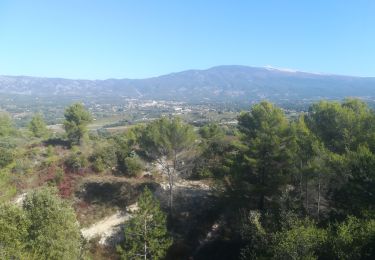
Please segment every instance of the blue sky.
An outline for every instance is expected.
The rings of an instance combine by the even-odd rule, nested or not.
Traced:
[[[316,0],[312,1],[292,0],[225,1],[217,0],[148,0],[123,1],[119,0],[42,0],[0,0],[0,75],[23,75],[57,77],[98,79],[109,78],[142,78],[189,69],[203,69],[218,65],[239,65],[262,66],[271,65],[275,67],[299,69],[306,71],[365,76],[375,76],[375,1],[355,0],[342,1],[338,0]]]

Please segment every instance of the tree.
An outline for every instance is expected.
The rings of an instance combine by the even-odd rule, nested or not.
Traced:
[[[14,134],[15,131],[12,120],[11,119],[8,114],[0,113],[0,137],[5,137]]]
[[[87,111],[81,103],[76,103],[66,108],[64,115],[65,118],[64,125],[65,130],[69,139],[72,144],[79,144],[84,136],[86,135],[87,131],[87,125],[92,122],[92,118],[91,114]]]
[[[79,259],[81,251],[81,234],[74,210],[67,202],[58,197],[55,190],[51,188],[41,188],[28,194],[23,204],[23,209],[27,218],[31,222],[28,228],[27,245],[27,249],[40,259]]]
[[[269,238],[267,233],[261,223],[261,214],[256,211],[250,211],[248,215],[243,221],[243,225],[241,228],[241,237],[245,244],[244,248],[241,249],[241,259],[264,259],[261,257],[267,255],[267,251],[269,247]]]
[[[330,151],[342,154],[347,150],[355,150],[360,144],[364,144],[366,143],[375,149],[374,134],[374,114],[370,108],[362,101],[354,99],[346,99],[343,103],[335,102],[322,101],[310,107],[306,122],[309,127],[312,131],[325,145]]]
[[[115,151],[115,155],[117,163],[117,169],[120,173],[125,174],[129,176],[134,176],[141,172],[143,168],[143,163],[135,151],[136,149],[136,145],[137,139],[142,131],[142,127],[136,125],[124,133],[119,134],[111,137],[110,139],[112,144]]]
[[[165,256],[166,252],[173,242],[168,233],[166,226],[166,215],[161,211],[159,203],[153,196],[150,190],[146,187],[137,201],[138,209],[129,222],[125,223],[125,239],[123,247],[117,247],[122,259],[161,259]]]
[[[48,134],[48,130],[43,118],[40,114],[36,114],[32,119],[29,124],[28,127],[29,129],[35,137],[41,138],[42,137],[46,137]]]
[[[22,259],[23,254],[25,254],[25,250],[27,243],[28,230],[30,223],[27,218],[26,214],[20,208],[13,205],[1,204],[0,207],[0,259]]]
[[[25,199],[22,209],[14,205],[0,204],[0,259],[60,259],[79,259],[81,251],[81,235],[76,217],[73,208],[58,197],[55,190],[51,188],[41,188],[28,194]]]
[[[349,151],[344,155],[341,170],[335,182],[335,187],[332,187],[333,198],[335,203],[333,206],[345,214],[361,215],[364,212],[374,210],[375,200],[375,155],[371,152],[367,146],[360,145],[356,151]],[[337,182],[339,177],[340,182]]]
[[[95,143],[95,149],[89,159],[92,163],[93,169],[97,172],[101,172],[110,169],[115,168],[117,163],[116,152],[116,147],[114,143],[112,142],[106,142],[102,140],[100,140],[100,142]]]
[[[295,153],[295,146],[292,141],[290,127],[289,123],[281,109],[268,102],[262,102],[253,106],[250,112],[242,113],[238,119],[238,125],[241,136],[241,148],[243,156],[240,163],[245,166],[239,181],[242,183],[244,181],[251,184],[251,192],[258,197],[258,208],[262,211],[265,207],[266,199],[270,200],[272,197],[277,198],[286,182],[292,166],[292,158]]]
[[[223,128],[216,124],[211,123],[206,125],[199,129],[199,133],[201,137],[199,145],[199,153],[196,157],[194,170],[196,178],[197,177],[203,178],[208,177],[214,177],[216,178],[221,177],[222,173],[223,160],[226,158],[227,152],[231,150],[232,146],[231,145],[232,141],[230,136],[226,136]]]
[[[314,222],[307,219],[303,220],[296,220],[288,227],[283,228],[283,229],[275,234],[275,239],[273,248],[274,254],[274,259],[290,259],[294,260],[305,259],[307,260],[318,259],[319,253],[324,246],[327,240],[327,234],[326,230],[317,228]]]
[[[147,126],[142,132],[140,139],[140,145],[151,158],[156,159],[158,163],[162,166],[164,173],[168,176],[169,192],[169,204],[171,212],[173,208],[173,197],[174,179],[179,167],[179,161],[181,153],[193,146],[195,139],[195,134],[191,126],[183,123],[179,118],[174,118],[171,120],[164,118],[162,118],[147,125]]]
[[[326,158],[330,153],[306,125],[305,120],[305,115],[301,115],[292,125],[294,136],[297,146],[296,153],[294,157],[295,167],[294,181],[298,195],[301,207],[302,205],[307,213],[312,213],[311,208],[316,203],[316,216],[319,218],[322,195],[323,185],[323,179],[327,179],[328,175],[327,171],[329,170],[326,164]],[[315,194],[315,202],[313,199]]]
[[[335,231],[333,231],[331,235],[332,247],[334,254],[337,259],[374,259],[375,255],[375,219],[359,219],[355,217],[350,216],[343,222],[335,225]]]

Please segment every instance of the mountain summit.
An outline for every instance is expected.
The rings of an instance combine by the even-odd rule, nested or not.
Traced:
[[[270,67],[254,67],[232,65],[228,66],[219,66],[204,70],[190,70],[144,79],[118,79],[96,80],[79,80],[56,78],[47,78],[16,76],[0,76],[0,93],[32,95],[33,96],[47,96],[51,95],[84,97],[97,96],[120,96],[132,98],[196,101],[208,100],[217,101],[244,101],[265,99],[276,100],[319,99],[325,98],[330,99],[339,99],[349,96],[375,98],[375,78],[356,77],[313,73]]]

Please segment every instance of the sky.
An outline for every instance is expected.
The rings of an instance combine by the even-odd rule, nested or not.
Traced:
[[[375,76],[375,0],[316,0],[312,1],[290,0],[148,0],[32,0],[0,0],[0,75],[25,75],[34,76],[96,79],[115,78],[145,78],[190,69],[205,69],[219,65],[269,66],[295,69],[304,71],[361,76]]]

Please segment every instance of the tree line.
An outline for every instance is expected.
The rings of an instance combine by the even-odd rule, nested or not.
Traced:
[[[260,102],[238,116],[238,126],[231,127],[211,123],[197,129],[177,118],[163,118],[133,128],[125,133],[116,135],[91,135],[86,127],[92,120],[90,113],[80,104],[75,104],[66,109],[64,127],[72,152],[66,163],[75,170],[90,165],[97,172],[116,171],[133,177],[142,168],[142,161],[158,162],[168,181],[169,212],[163,212],[158,202],[147,188],[139,199],[139,211],[125,230],[125,240],[118,248],[119,254],[125,259],[159,259],[164,257],[172,242],[171,235],[167,228],[167,218],[173,221],[174,195],[174,184],[183,167],[189,166],[189,178],[214,180],[221,201],[225,207],[220,214],[227,220],[228,237],[238,244],[238,258],[247,259],[373,259],[375,255],[375,112],[365,103],[357,99],[347,99],[342,102],[322,101],[312,105],[306,113],[301,113],[297,119],[287,117],[282,109],[269,102]],[[43,197],[46,191],[40,191],[28,196],[21,209],[2,205],[0,252],[5,256],[20,257],[15,252],[26,253],[30,256],[41,257],[43,250],[54,251],[55,257],[44,259],[58,259],[67,246],[73,246],[71,260],[81,257],[82,245],[71,208],[52,195],[53,200]],[[47,139],[50,135],[41,116],[37,114],[30,123],[29,129],[35,137]],[[75,243],[55,247],[47,246],[52,234],[58,235],[68,231],[76,238]],[[0,120],[0,136],[6,145],[6,137],[16,132],[8,118],[2,116]],[[12,160],[12,150],[14,146],[0,145],[0,168],[6,167]],[[44,212],[38,205],[51,206],[50,212],[57,212],[55,224],[44,223],[37,215]],[[91,142],[95,148],[88,156],[81,152],[84,142]],[[57,217],[62,208],[72,221],[68,225]],[[14,232],[16,225],[23,227]],[[68,228],[59,230],[65,224]]]

